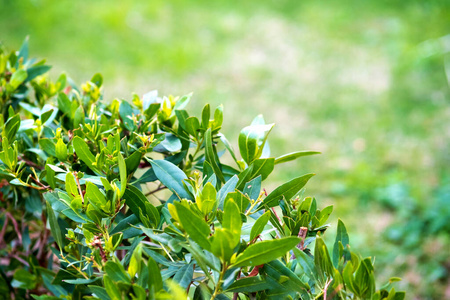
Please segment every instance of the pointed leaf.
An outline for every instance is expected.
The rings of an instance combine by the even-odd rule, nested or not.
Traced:
[[[296,237],[286,237],[281,239],[269,240],[260,242],[250,245],[244,252],[237,256],[236,260],[232,263],[233,267],[254,266],[260,265],[279,258],[284,255],[294,247],[302,240]]]
[[[288,201],[298,192],[302,189],[311,177],[316,174],[307,174],[302,176],[295,178],[288,182],[278,187],[267,196],[259,207],[261,210],[264,206],[271,207],[277,206],[280,198],[284,196]]]

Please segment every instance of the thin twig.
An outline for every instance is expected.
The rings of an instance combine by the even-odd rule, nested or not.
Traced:
[[[17,158],[21,161],[24,161],[27,165],[38,169],[41,170],[42,170],[46,167],[44,167],[33,162],[27,159],[22,156],[20,156]]]
[[[144,195],[147,196],[148,196],[160,191],[166,189],[167,187],[163,185],[160,185],[159,187],[154,190],[149,192],[146,194]]]

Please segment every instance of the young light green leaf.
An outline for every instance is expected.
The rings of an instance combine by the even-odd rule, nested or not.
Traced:
[[[92,170],[96,170],[96,168],[94,165],[95,161],[95,157],[94,156],[89,149],[89,148],[86,142],[81,138],[77,136],[73,138],[73,146],[78,157]]]
[[[251,230],[250,237],[250,241],[252,241],[260,235],[264,229],[264,228],[267,224],[270,218],[271,214],[271,212],[270,211],[266,211],[262,216],[257,219],[253,226]]]
[[[122,197],[125,192],[127,183],[127,173],[125,161],[121,153],[119,151],[118,158],[117,156],[119,169],[121,187],[120,190],[120,196]]]
[[[205,216],[211,212],[213,211],[217,204],[217,202],[216,197],[217,193],[215,188],[209,181],[203,188],[201,192],[197,198],[196,197],[196,202],[199,209]]]
[[[114,282],[110,279],[108,275],[104,275],[103,278],[105,289],[111,299],[112,300],[122,300],[121,294],[118,288]]]
[[[300,157],[318,154],[321,154],[321,152],[309,150],[305,151],[299,151],[286,154],[276,158],[274,163],[276,164],[288,162],[296,159]]]
[[[106,208],[106,198],[105,196],[100,190],[97,186],[90,182],[86,182],[86,193],[85,195],[97,208],[105,210]]]
[[[58,139],[58,141],[55,146],[55,152],[56,156],[59,160],[63,162],[67,160],[67,147],[65,143],[64,143],[62,139]]]
[[[231,231],[226,228],[216,228],[214,235],[210,238],[211,244],[211,252],[217,257],[222,259],[222,261],[228,262],[233,254],[233,250],[237,244],[236,242],[236,237]],[[239,235],[237,240],[239,243]]]
[[[4,126],[6,128],[4,128],[6,136],[9,142],[12,143],[15,139],[16,134],[20,127],[21,120],[19,114],[15,114],[14,116],[10,117],[7,121]]]
[[[70,198],[72,199],[77,196],[79,195],[78,187],[73,173],[69,172],[66,174],[65,183],[66,190]]]
[[[210,112],[210,106],[211,105],[207,104],[203,107],[202,114],[202,118],[201,127],[206,130],[209,126]]]
[[[210,234],[210,228],[208,224],[202,219],[196,215],[189,209],[184,206],[179,202],[175,202],[176,211],[181,224],[190,237],[203,248],[210,251],[211,245],[207,238]]]
[[[270,240],[259,242],[251,245],[240,254],[232,264],[233,267],[254,266],[261,265],[276,259],[284,255],[294,247],[301,241],[298,237],[286,237],[280,239]]]
[[[141,243],[137,245],[133,252],[128,269],[128,273],[132,279],[133,278],[134,278],[137,273],[139,277],[141,267],[142,257],[142,245]]]
[[[253,162],[254,159],[258,159],[260,157],[268,136],[274,125],[275,124],[268,124],[266,125],[253,125],[245,127],[239,134],[239,149],[242,157],[245,162],[249,165]]]
[[[198,131],[200,128],[200,124],[199,120],[195,117],[188,117],[185,121],[185,128],[188,133],[196,138],[198,137]]]
[[[28,75],[26,71],[24,69],[20,69],[13,73],[13,74],[10,79],[9,85],[11,86],[12,90],[15,90],[24,82]]]

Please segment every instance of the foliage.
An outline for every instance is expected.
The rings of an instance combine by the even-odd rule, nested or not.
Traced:
[[[0,53],[0,70],[2,111],[0,122],[2,142],[0,173],[1,185],[1,264],[0,291],[6,298],[65,299],[219,299],[404,299],[404,293],[388,289],[394,278],[384,287],[376,290],[372,258],[363,258],[351,251],[346,226],[339,220],[333,249],[329,251],[322,238],[333,207],[319,208],[315,197],[303,197],[305,183],[315,174],[307,174],[295,178],[267,193],[262,185],[278,164],[316,153],[312,151],[295,152],[276,158],[270,156],[268,136],[273,126],[259,116],[239,134],[240,161],[221,130],[224,110],[219,105],[212,114],[209,104],[205,105],[199,118],[190,115],[185,109],[192,95],[159,98],[155,91],[140,97],[135,94],[130,102],[116,99],[108,103],[102,99],[103,76],[97,74],[79,88],[64,74],[54,83],[43,75],[50,69],[44,62],[28,58],[28,46],[26,40],[19,52]]]

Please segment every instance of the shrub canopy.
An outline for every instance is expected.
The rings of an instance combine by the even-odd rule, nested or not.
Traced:
[[[262,186],[277,165],[319,152],[313,151],[298,151],[274,158],[270,154],[268,136],[275,124],[266,124],[261,115],[239,133],[239,159],[230,143],[220,131],[223,123],[222,105],[212,110],[206,103],[198,119],[186,110],[192,95],[161,97],[154,91],[141,96],[133,95],[131,101],[102,99],[103,77],[98,73],[79,88],[64,73],[52,82],[46,74],[50,67],[43,62],[28,58],[28,46],[26,41],[19,52],[0,51],[1,148],[0,157],[0,221],[2,225],[0,233],[0,294],[7,298],[67,299],[231,299],[403,299],[405,294],[388,288],[395,278],[380,290],[376,289],[372,258],[363,258],[351,251],[347,231],[342,221],[338,221],[336,239],[330,252],[321,237],[329,226],[327,222],[334,207],[320,208],[315,198],[304,196],[304,186],[314,174],[306,174],[295,178],[268,192]]]

